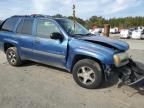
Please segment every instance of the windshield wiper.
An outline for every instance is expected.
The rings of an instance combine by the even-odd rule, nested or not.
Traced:
[[[84,34],[74,34],[72,35],[77,35],[84,36]]]
[[[91,33],[84,34],[87,36],[91,35],[91,36],[95,35]]]
[[[75,35],[86,36],[92,35],[94,34],[88,33],[86,34],[72,34]]]

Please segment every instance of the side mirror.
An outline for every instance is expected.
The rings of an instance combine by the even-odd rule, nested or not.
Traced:
[[[63,41],[63,35],[57,32],[53,33],[50,35],[51,40],[52,39]]]

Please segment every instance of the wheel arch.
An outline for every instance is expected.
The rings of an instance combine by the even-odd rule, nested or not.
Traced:
[[[6,54],[7,49],[11,47],[15,47],[15,45],[11,43],[7,42],[5,42],[4,45],[4,51]]]
[[[18,49],[18,42],[14,40],[8,39],[4,39],[3,45],[3,49],[6,54],[6,50],[11,47],[17,47]]]
[[[70,71],[72,71],[72,70],[74,66],[79,60],[86,59],[94,60],[96,62],[100,65],[101,71],[105,71],[103,69],[103,65],[105,65],[101,62],[102,61],[97,58],[91,56],[79,54],[78,54],[74,56],[71,67]]]

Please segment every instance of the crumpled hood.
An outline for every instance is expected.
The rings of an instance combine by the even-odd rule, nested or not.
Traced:
[[[120,40],[111,39],[107,37],[103,36],[90,36],[88,37],[89,36],[81,38],[80,39],[91,42],[96,44],[103,45],[103,46],[113,48],[117,50],[124,51],[128,50],[129,49],[129,45],[127,43]]]

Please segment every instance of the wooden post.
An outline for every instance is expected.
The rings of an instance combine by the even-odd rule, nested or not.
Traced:
[[[105,24],[104,27],[104,35],[108,37],[109,37],[110,29],[110,25],[109,24]]]

